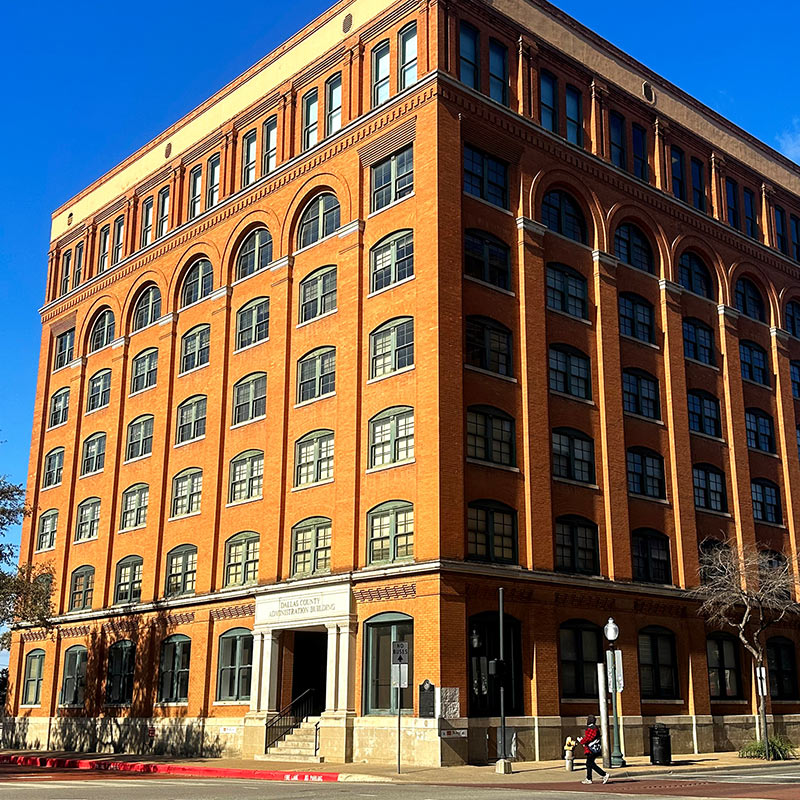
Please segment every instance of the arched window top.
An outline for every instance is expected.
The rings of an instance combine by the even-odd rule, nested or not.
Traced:
[[[320,525],[331,525],[332,521],[330,518],[322,516],[314,516],[305,518],[299,521],[292,526],[292,530]]]
[[[759,552],[760,567],[764,569],[781,569],[786,565],[787,561],[785,555],[781,552],[770,549],[764,549]]]
[[[122,566],[130,564],[138,564],[143,563],[143,559],[141,556],[134,554],[125,557],[121,559],[117,562],[117,566]]]
[[[542,221],[548,229],[582,244],[588,244],[586,220],[578,202],[572,195],[563,190],[558,189],[549,191],[542,200]]]
[[[619,295],[620,298],[624,298],[636,304],[644,305],[652,309],[654,305],[648,300],[639,294],[632,292],[620,292]]]
[[[310,283],[312,283],[322,277],[325,273],[337,270],[337,264],[327,264],[316,268],[303,278],[300,282],[300,286]]]
[[[182,339],[185,339],[189,337],[194,336],[198,334],[207,330],[210,331],[210,324],[204,323],[196,325],[191,328],[183,334]]]
[[[340,204],[334,193],[326,192],[318,195],[308,202],[300,218],[297,243],[298,249],[303,249],[332,234],[340,227]]]
[[[637,367],[627,367],[623,369],[623,375],[629,375],[641,377],[649,379],[653,381],[657,381],[656,376],[644,369]]]
[[[409,412],[413,412],[413,407],[409,406],[393,406],[382,410],[369,419],[371,423],[382,419],[390,418],[398,414]]]
[[[160,289],[155,284],[151,283],[141,290],[135,303],[134,308],[131,328],[133,332],[140,330],[154,323],[161,316],[161,305],[162,305]]]
[[[162,647],[167,644],[177,643],[182,642],[187,642],[191,641],[189,636],[182,634],[172,634],[162,640]]]
[[[377,505],[372,508],[368,511],[368,515],[378,514],[384,512],[405,508],[412,508],[414,504],[409,501],[403,500],[390,500]]]
[[[206,401],[208,396],[199,394],[191,396],[183,401],[178,405],[178,409],[184,408],[200,401]]]
[[[137,360],[154,353],[158,353],[158,348],[154,347],[150,347],[141,351],[135,355],[133,360]]]
[[[577,438],[589,441],[593,441],[593,436],[573,427],[560,426],[552,429],[552,434],[559,434],[568,436],[572,438]]]
[[[735,303],[737,310],[748,317],[762,322],[766,321],[765,305],[761,291],[752,280],[746,277],[742,277],[737,280],[735,288]]]
[[[701,257],[692,251],[686,251],[679,257],[679,282],[682,287],[698,295],[708,298],[712,298],[714,286],[710,271]]]
[[[502,323],[488,316],[474,315],[467,316],[467,322],[477,324],[510,334],[511,332],[509,328]]]
[[[195,545],[185,543],[172,548],[167,554],[167,558],[184,553],[197,553],[197,548]],[[188,469],[178,474],[184,474],[193,471],[200,471],[198,470]]]
[[[566,515],[562,515],[556,518],[556,523],[577,524],[588,526],[595,529],[598,527],[595,522],[582,516],[573,514],[568,514]]]
[[[94,567],[90,565],[81,565],[72,571],[71,576],[74,581],[77,577],[84,576],[93,575],[95,571]]]
[[[220,634],[219,638],[222,639],[236,638],[242,636],[252,636],[254,632],[247,628],[241,627],[237,627],[228,630]]]
[[[263,456],[264,452],[263,450],[255,449],[251,449],[239,453],[231,459],[232,462],[253,457]]]
[[[51,400],[54,400],[55,398],[59,398],[65,395],[65,394],[69,394],[70,388],[68,387],[62,387],[53,393]]]
[[[757,417],[766,418],[772,420],[771,415],[766,411],[758,407],[747,407],[745,410],[746,414],[751,414]]]
[[[131,485],[126,488],[123,493],[126,493],[148,488],[148,484],[143,482],[138,482]]]
[[[516,515],[516,509],[500,501],[492,499],[479,499],[468,502],[468,508],[490,508],[514,514]]]
[[[644,536],[658,538],[665,540],[669,540],[668,536],[662,532],[652,528],[645,527],[641,527],[632,531],[632,536]]]
[[[406,322],[413,322],[413,317],[407,316],[400,317],[395,317],[386,321],[371,331],[371,335],[387,330]]]
[[[89,353],[95,352],[108,345],[114,340],[115,328],[115,319],[113,311],[110,308],[106,307],[98,312],[92,325],[89,341]]]
[[[253,308],[266,301],[268,304],[270,299],[269,296],[260,296],[250,300],[239,308],[237,313],[241,314],[241,313],[249,310]]]
[[[39,519],[48,518],[59,514],[58,509],[52,508],[43,512],[39,515]]]
[[[305,434],[301,437],[296,440],[296,443],[306,442],[325,436],[333,435],[334,431],[330,429],[315,429]]]
[[[693,469],[698,469],[707,472],[711,472],[716,474],[723,475],[723,470],[713,464],[705,462],[699,462],[694,464],[693,465]],[[713,546],[722,545],[727,546],[723,541],[711,538],[703,541],[711,542]]]
[[[60,453],[64,453],[65,449],[63,446],[59,446],[52,449],[46,454],[46,458],[53,456]]]
[[[194,474],[198,474],[202,473],[202,469],[195,467],[187,467],[179,472],[174,476],[174,480],[190,475]]]
[[[309,359],[318,357],[324,354],[331,353],[335,352],[336,348],[333,346],[320,346],[305,353],[299,360],[301,362],[305,361]]]
[[[151,414],[143,414],[133,419],[128,425],[128,427],[145,422],[149,420],[154,420],[154,416]]]
[[[375,615],[365,620],[364,624],[368,625],[393,623],[398,622],[413,622],[413,617],[403,613],[397,612],[384,612]]]
[[[379,240],[370,248],[370,252],[373,253],[378,250],[399,239],[401,239],[407,236],[413,236],[413,229],[408,228],[406,229],[402,229],[396,230],[386,235]]]
[[[588,359],[588,355],[580,349],[572,345],[560,342],[556,342],[549,345],[549,349],[582,357]]]
[[[601,632],[601,628],[600,626],[585,619],[579,618],[573,618],[562,623],[559,627],[561,629],[570,629],[587,630]]]
[[[88,497],[81,502],[78,506],[79,509],[83,507],[89,506],[93,504],[100,504],[100,497]]]
[[[483,404],[475,404],[468,407],[466,411],[493,415],[491,416],[510,420],[514,420],[513,416],[507,412],[494,406]]]
[[[69,654],[73,654],[88,653],[87,648],[83,645],[77,644],[79,645],[74,645],[68,648],[64,651],[65,655]],[[82,567],[78,569],[83,569]],[[77,572],[78,570],[74,571]]]
[[[109,646],[109,650],[127,650],[133,648],[134,646],[132,641],[127,639],[123,639],[115,642]],[[123,559],[123,561],[119,562],[120,564],[131,559]],[[136,558],[135,556],[130,558]]]
[[[653,634],[665,636],[675,637],[674,632],[668,628],[658,625],[649,625],[640,629],[638,633],[641,635]]]
[[[236,279],[239,280],[265,268],[271,263],[273,256],[273,239],[267,227],[260,227],[250,232],[240,246],[236,264]]]
[[[715,403],[719,402],[717,397],[712,393],[706,390],[702,389],[691,389],[686,393],[690,396],[711,400]]]
[[[91,382],[99,379],[107,375],[111,374],[111,368],[103,368],[92,374],[89,380]]]
[[[712,332],[712,327],[702,320],[694,317],[683,317],[683,323],[691,325],[697,328],[703,329],[707,331]]]
[[[200,258],[189,267],[184,277],[182,286],[180,307],[184,308],[210,295],[213,290],[213,268],[210,261],[206,258]]]
[[[766,478],[752,478],[751,483],[772,488],[778,491],[778,485],[774,482]]]
[[[794,644],[791,639],[781,635],[772,635],[767,640],[767,644],[781,644],[790,646],[794,649]],[[44,652],[43,650],[38,652]]]
[[[260,538],[259,533],[251,530],[244,530],[246,531],[241,531],[231,536],[226,540],[226,544],[231,544]]]
[[[547,269],[554,269],[559,271],[586,283],[586,277],[576,269],[568,265],[561,262],[547,262]]]
[[[263,378],[266,379],[268,373],[264,372],[253,372],[246,375],[237,381],[233,386],[238,387],[255,380]]]
[[[641,446],[633,446],[626,449],[630,453],[635,453],[644,456],[654,457],[659,459],[659,460],[663,461],[663,456],[658,452],[647,447]]]
[[[639,227],[632,223],[627,222],[618,226],[615,235],[615,255],[621,261],[636,268],[651,274],[656,273],[652,248],[648,238]]]
[[[26,658],[37,657],[42,657],[45,655],[45,651],[41,648],[37,648],[30,651],[26,654]]]

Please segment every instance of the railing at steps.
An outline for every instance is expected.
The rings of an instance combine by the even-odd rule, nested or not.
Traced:
[[[275,717],[268,722],[266,727],[265,752],[292,732],[298,727],[312,714],[314,688],[305,691],[294,700]]]

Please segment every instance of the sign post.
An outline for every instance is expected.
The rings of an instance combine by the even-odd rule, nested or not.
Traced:
[[[397,689],[397,773],[400,774],[401,768],[401,690],[408,687],[409,642],[400,641],[392,641],[392,683]]]

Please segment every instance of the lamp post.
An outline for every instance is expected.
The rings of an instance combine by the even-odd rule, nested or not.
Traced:
[[[604,628],[604,634],[609,644],[611,680],[611,690],[613,721],[613,747],[611,755],[611,767],[619,767],[626,765],[620,746],[617,686],[615,643],[619,635],[619,628],[613,618],[609,618]]]

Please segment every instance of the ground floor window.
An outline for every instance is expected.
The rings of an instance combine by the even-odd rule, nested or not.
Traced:
[[[775,636],[767,640],[767,663],[768,667],[770,696],[774,699],[785,700],[793,700],[798,698],[797,679],[797,674],[794,645],[789,639]]]
[[[401,710],[412,710],[414,686],[413,667],[414,661],[413,646],[413,619],[407,615],[395,613],[386,613],[375,616],[365,623],[365,667],[366,685],[364,714],[380,714],[397,713],[397,690],[391,685],[391,659],[393,642],[409,642],[408,688],[400,691]]]
[[[603,660],[600,627],[586,620],[571,620],[562,624],[559,631],[559,651],[561,690],[561,698],[593,698],[598,696],[597,673],[597,663]]]
[[[24,685],[23,694],[23,705],[39,705],[41,698],[41,692],[45,654],[44,650],[38,649],[29,653],[26,658],[25,665]]]
[[[70,648],[65,652],[61,694],[61,705],[70,706],[83,706],[85,695],[86,673],[88,654],[86,647],[78,645]]]
[[[250,701],[253,647],[253,636],[249,630],[242,628],[236,628],[221,635],[219,641],[217,694],[217,701]]]
[[[164,703],[186,702],[188,698],[189,670],[191,650],[191,640],[185,635],[177,634],[167,638],[162,642],[160,662],[160,671],[158,701]]]
[[[110,646],[108,653],[108,672],[106,686],[106,703],[110,705],[130,704],[132,700],[135,658],[135,646],[130,640],[121,640]]]

